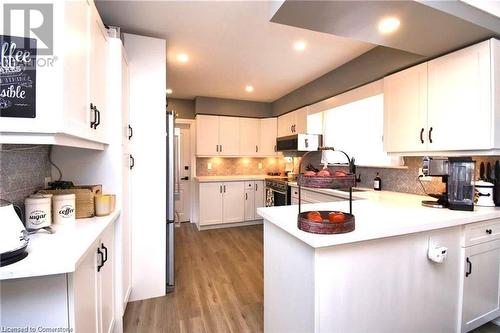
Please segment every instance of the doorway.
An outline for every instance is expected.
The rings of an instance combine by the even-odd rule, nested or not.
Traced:
[[[192,148],[191,127],[189,123],[180,123],[180,120],[175,123],[175,146],[178,151],[176,155],[177,158],[175,172],[177,173],[176,177],[179,195],[175,201],[175,221],[178,223],[185,222],[189,222],[192,220],[191,211],[191,200],[192,166]]]

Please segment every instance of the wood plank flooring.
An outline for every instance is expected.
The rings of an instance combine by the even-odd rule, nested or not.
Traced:
[[[158,332],[189,333],[249,332],[256,333],[263,331],[263,234],[262,225],[234,228],[210,230],[199,232],[193,224],[183,223],[180,228],[176,228],[176,288],[174,292],[162,297],[129,303],[124,318],[124,332],[154,333]],[[470,333],[500,333],[500,328],[489,322]]]
[[[233,228],[210,230],[199,232],[193,224],[183,223],[176,231],[175,255],[176,277],[176,287],[174,292],[162,297],[129,303],[124,318],[124,332],[187,332],[191,333],[202,332],[263,332],[263,234],[262,225]]]

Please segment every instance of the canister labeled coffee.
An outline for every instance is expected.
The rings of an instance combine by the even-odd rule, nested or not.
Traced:
[[[75,204],[76,198],[75,194],[62,194],[60,195],[54,195],[52,199],[53,205],[53,209],[54,223],[57,224],[67,223],[71,222],[75,222],[75,212],[76,208]]]

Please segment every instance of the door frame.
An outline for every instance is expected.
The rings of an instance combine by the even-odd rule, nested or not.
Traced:
[[[195,120],[193,119],[175,118],[175,122],[174,126],[180,124],[189,126],[190,140],[190,155],[191,165],[189,178],[190,198],[190,223],[196,223],[197,218],[195,214],[195,192],[194,179],[196,175],[196,156],[195,152],[196,146],[196,141]]]

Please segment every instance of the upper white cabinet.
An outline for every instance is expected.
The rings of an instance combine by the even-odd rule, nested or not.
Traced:
[[[260,132],[259,155],[264,156],[273,156],[277,154],[276,149],[277,127],[277,118],[267,118],[263,119],[260,119]]]
[[[384,86],[384,150],[388,152],[415,152],[427,150],[427,63],[426,63],[401,71],[385,78],[383,82]]]
[[[219,155],[228,156],[234,156],[239,154],[239,141],[240,137],[239,124],[239,118],[233,117],[228,117],[220,116],[219,119]]]
[[[198,115],[196,118],[196,136],[197,148],[196,146],[197,155],[204,155],[208,156],[219,155],[219,116],[214,116]]]
[[[307,133],[307,123],[308,107],[304,107],[302,108],[285,114],[278,117],[278,137],[287,136],[300,133]]]
[[[493,117],[491,101],[492,91],[492,67],[490,60],[499,61],[493,57],[491,48],[494,44],[486,41],[433,60],[428,63],[428,147],[433,150],[476,150],[493,148],[491,138],[491,128]]]
[[[500,103],[498,78],[500,78],[500,42],[494,38],[486,41],[432,60],[384,78],[384,150],[391,153],[450,153],[463,151],[469,153],[480,154],[500,150],[500,121],[496,114],[497,107]]]
[[[81,0],[82,1],[52,1],[54,13],[53,55],[48,56],[37,55],[36,80],[36,118],[22,118],[2,117],[0,123],[0,143],[13,143],[56,144],[87,148],[104,149],[104,144],[108,144],[105,130],[106,122],[105,112],[107,95],[106,67],[107,55],[107,34],[93,2]],[[44,45],[44,40],[37,39],[37,45]],[[14,21],[14,25],[23,23],[22,20]],[[20,25],[15,31],[24,31]],[[97,112],[90,104],[97,105]],[[0,33],[4,33],[1,26]]]
[[[199,156],[276,156],[275,150],[277,125],[277,118],[268,118],[264,119],[231,117],[221,116],[199,115],[196,118],[196,143],[197,141],[196,154]]]

